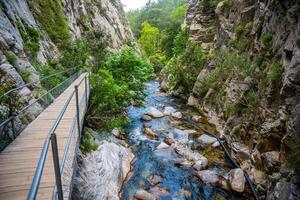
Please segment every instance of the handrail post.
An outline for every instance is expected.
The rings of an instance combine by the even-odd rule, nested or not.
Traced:
[[[61,177],[59,161],[58,149],[57,142],[57,138],[55,133],[52,133],[50,137],[52,149],[54,169],[55,173],[56,183],[57,190],[58,200],[63,200],[63,193]]]
[[[88,104],[88,95],[87,91],[88,93],[87,88],[87,74],[85,77],[85,99],[86,105],[85,106],[89,105]]]
[[[13,134],[12,140],[13,139],[16,137],[14,120],[13,113],[13,105],[11,96],[9,96],[9,114],[11,118],[12,116],[11,121],[12,128]]]
[[[79,138],[81,138],[81,130],[80,125],[81,127],[80,122],[80,117],[79,102],[78,88],[78,84],[77,86],[76,84],[75,89],[76,104],[77,120],[77,125]]]

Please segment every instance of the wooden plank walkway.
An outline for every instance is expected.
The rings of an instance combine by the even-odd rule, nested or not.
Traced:
[[[0,153],[0,200],[23,200],[27,198],[38,162],[40,158],[42,148],[51,128],[59,115],[65,103],[74,90],[74,86],[78,84],[87,75],[84,73],[79,76],[69,87],[24,130],[5,150]],[[76,104],[75,95],[74,95],[56,132],[57,136],[60,164],[62,159],[70,131],[73,131],[72,127],[76,113]],[[55,179],[54,172],[51,147],[50,145],[48,152],[43,174],[38,192],[37,199],[51,199],[55,183]],[[78,88],[79,94],[79,100],[84,99],[85,91],[85,82],[83,81]],[[82,113],[82,117],[86,109],[81,107]],[[68,197],[69,193],[64,191],[64,196]]]

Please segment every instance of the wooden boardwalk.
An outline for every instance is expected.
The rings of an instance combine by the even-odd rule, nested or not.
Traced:
[[[60,113],[65,103],[74,90],[74,86],[79,84],[81,82],[80,86],[78,88],[79,99],[84,99],[85,91],[85,84],[80,81],[87,75],[82,73],[64,92],[29,125],[5,150],[0,153],[0,200],[23,200],[27,198],[35,172],[45,140],[48,136],[50,130]],[[61,162],[70,131],[74,131],[74,119],[76,115],[76,104],[75,95],[74,95],[56,131],[58,144],[59,157]],[[55,178],[53,165],[51,145],[50,144],[43,174],[38,192],[37,199],[51,199],[53,190],[55,185]],[[85,108],[79,107],[82,110],[81,119],[85,113]],[[64,191],[64,197],[68,197],[69,193]],[[75,156],[74,151],[70,160],[74,159]]]

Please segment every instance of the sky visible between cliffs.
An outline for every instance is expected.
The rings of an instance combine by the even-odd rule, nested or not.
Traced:
[[[149,0],[121,0],[122,4],[124,5],[124,9],[126,12],[132,10],[138,9],[144,6]]]

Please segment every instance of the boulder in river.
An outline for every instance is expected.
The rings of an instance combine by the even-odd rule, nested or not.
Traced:
[[[188,141],[189,137],[189,134],[184,131],[183,131],[179,129],[175,128],[173,132],[173,138],[177,141],[181,142],[182,143],[188,143],[189,139]]]
[[[134,196],[136,199],[141,200],[156,200],[156,197],[152,194],[144,190],[138,190]]]
[[[162,142],[156,147],[157,150],[166,149],[164,148],[169,148],[170,146],[164,142]]]
[[[97,150],[90,153],[86,155],[80,155],[81,163],[80,170],[78,171],[78,175],[75,179],[76,190],[78,190],[79,199],[119,199],[119,191],[120,191],[128,173],[130,172],[131,167],[131,163],[134,157],[134,156],[130,149],[124,147],[116,144],[112,142],[108,142],[104,141]]]
[[[165,143],[169,145],[171,145],[175,142],[174,141],[172,138],[168,137],[167,136],[164,140]]]
[[[232,169],[229,173],[229,182],[232,190],[236,191],[237,192],[243,192],[245,188],[245,178],[243,170],[239,168],[235,168],[237,169]]]
[[[159,138],[156,133],[153,132],[150,128],[146,127],[144,130],[145,135],[149,137],[150,139],[154,140],[158,140]]]
[[[165,107],[164,110],[163,114],[168,116],[169,115],[170,115],[175,112],[177,112],[175,111],[177,110],[172,107],[168,106],[169,107]]]
[[[160,111],[154,107],[151,107],[146,113],[146,115],[148,115],[154,118],[159,118],[164,116],[164,114]]]
[[[206,184],[210,184],[215,186],[217,185],[219,181],[218,174],[215,172],[211,170],[203,170],[198,172],[197,171],[197,176]]]
[[[177,119],[181,119],[183,116],[181,112],[175,112],[171,114],[171,116]]]
[[[214,137],[204,134],[202,135],[198,138],[198,142],[203,146],[205,147],[210,146],[214,143],[217,142],[217,139]]]
[[[148,115],[143,115],[141,118],[141,120],[146,121],[151,121],[152,119],[152,117]]]

